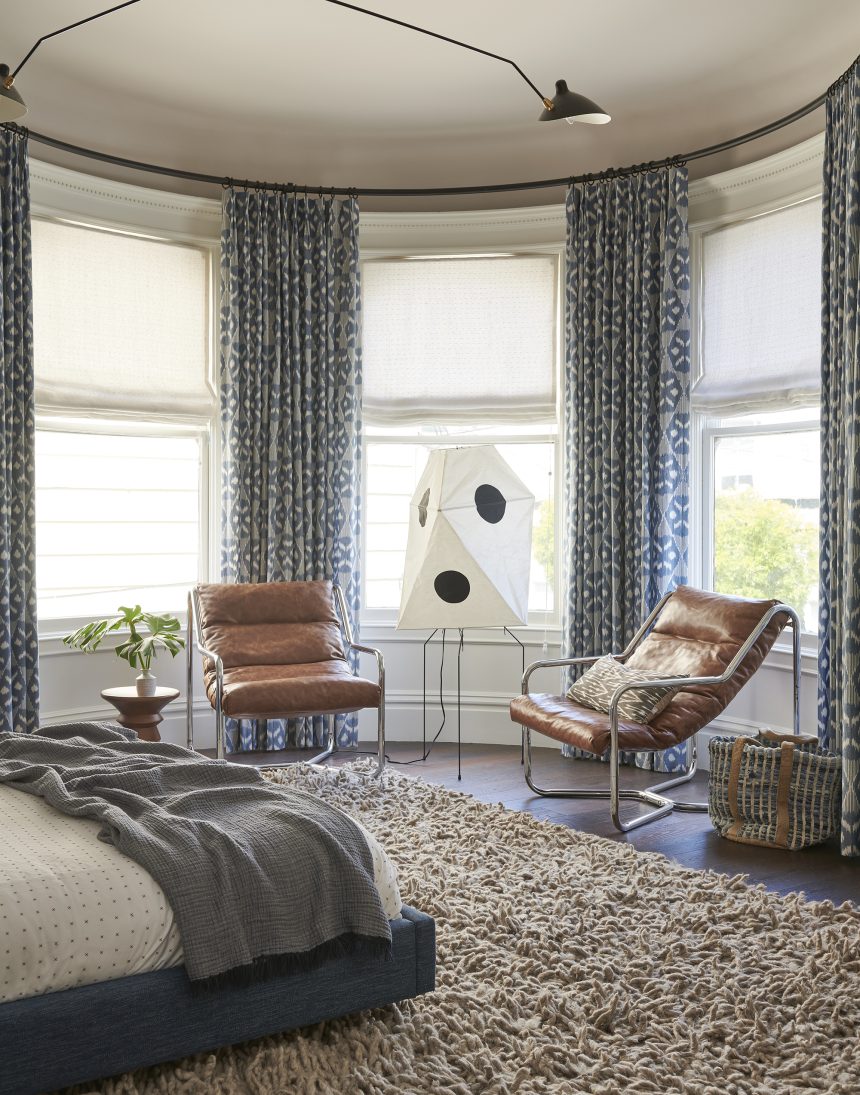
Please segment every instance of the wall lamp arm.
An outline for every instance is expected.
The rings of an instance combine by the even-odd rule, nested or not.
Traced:
[[[418,26],[402,20],[376,12],[342,0],[326,0],[326,2],[371,16],[378,19],[418,32],[504,62],[512,66],[521,77],[532,89],[541,100],[545,108],[550,111],[554,109],[553,101],[547,98],[512,59],[503,56],[483,49],[445,35]]]
[[[72,23],[40,37],[13,71],[5,77],[4,85],[11,88],[14,79],[42,43],[48,39],[66,32],[77,27],[105,16],[119,10],[140,2],[140,0],[126,0],[124,2]]]

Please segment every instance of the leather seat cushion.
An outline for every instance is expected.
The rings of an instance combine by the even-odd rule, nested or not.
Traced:
[[[608,715],[576,704],[565,696],[546,694],[531,694],[518,697],[511,702],[510,713],[513,721],[556,740],[601,756],[609,748],[610,740],[609,719]],[[677,743],[672,736],[652,726],[633,722],[619,721],[619,743],[621,749],[638,749],[643,750],[662,749]]]
[[[379,707],[381,691],[376,683],[353,676],[345,659],[325,662],[282,665],[251,665],[224,669],[223,711],[229,717],[268,718],[283,718],[314,714],[332,714]],[[214,670],[207,667],[204,675],[207,694],[214,707],[216,698],[216,676]]]

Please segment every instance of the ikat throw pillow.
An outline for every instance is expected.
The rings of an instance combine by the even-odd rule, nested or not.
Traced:
[[[577,680],[568,691],[568,698],[579,705],[608,714],[613,694],[620,685],[632,682],[644,682],[665,678],[666,673],[650,672],[626,667],[609,655],[602,657]],[[623,695],[618,706],[619,719],[645,724],[664,709],[679,689],[675,687],[657,687],[627,691]]]

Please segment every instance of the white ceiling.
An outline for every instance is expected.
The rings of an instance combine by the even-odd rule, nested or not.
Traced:
[[[545,94],[552,96],[557,78],[598,102],[614,119],[607,127],[537,122],[541,102],[509,65],[318,0],[144,0],[129,8],[45,42],[15,82],[31,110],[22,122],[34,131],[126,157],[224,176],[338,186],[419,187],[483,184],[557,177],[639,162],[704,147],[775,120],[820,95],[860,52],[859,0],[658,0],[544,1],[538,5],[506,0],[365,0],[366,6],[512,58]],[[0,59],[14,67],[38,37],[98,10],[111,0],[2,0]],[[777,134],[691,165],[692,177],[744,163],[792,145],[824,128],[822,109]],[[415,209],[532,205],[561,199],[557,189],[463,199],[364,199],[362,208]],[[212,193],[211,189],[154,175],[137,175],[34,145],[33,156],[90,172],[185,192]]]

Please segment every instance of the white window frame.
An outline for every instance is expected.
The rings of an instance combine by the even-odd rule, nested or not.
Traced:
[[[482,435],[478,441],[473,435],[452,433],[439,436],[435,441],[438,447],[450,447],[476,445],[553,444],[554,555],[553,608],[549,611],[534,609],[529,611],[527,625],[516,624],[517,631],[526,627],[537,629],[556,628],[560,627],[559,570],[561,559],[560,538],[560,483],[560,439],[558,433],[548,431],[525,436],[519,435],[512,436],[503,434]],[[367,448],[369,444],[424,444],[434,442],[433,438],[405,433],[398,436],[386,436],[368,435],[365,429],[362,440],[362,511],[367,513]],[[361,620],[371,625],[395,625],[398,614],[398,608],[369,608],[366,603],[366,583],[362,583]],[[362,575],[367,573],[367,538],[365,534],[366,521],[361,529],[360,558]]]
[[[555,423],[537,424],[533,433],[527,435],[506,433],[490,414],[485,424],[501,428],[495,434],[475,436],[457,431],[463,424],[452,424],[435,439],[428,435],[419,436],[417,427],[405,426],[395,434],[376,435],[367,431],[376,426],[384,429],[386,424],[362,419],[362,478],[361,495],[362,513],[367,514],[367,448],[369,444],[425,444],[434,442],[440,446],[473,445],[553,444],[554,560],[553,607],[550,611],[529,610],[528,624],[515,626],[517,631],[555,631],[560,627],[561,615],[561,482],[563,434],[561,407],[561,356],[563,321],[564,247],[562,243],[531,246],[451,247],[437,253],[426,249],[418,250],[408,247],[363,253],[360,263],[456,257],[498,257],[548,255],[556,257],[556,320],[553,340],[556,400]],[[394,628],[398,613],[398,608],[370,608],[365,604],[366,584],[362,585],[361,623],[373,627]],[[361,573],[366,574],[367,538],[365,534],[366,521],[362,521],[360,542]],[[476,418],[473,424],[480,425],[482,419]]]
[[[715,477],[714,468],[716,441],[721,437],[792,433],[819,429],[817,407],[810,406],[810,418],[784,423],[744,424],[742,419],[735,424],[721,424],[731,419],[740,419],[742,412],[721,416],[695,405],[695,384],[703,375],[702,344],[703,312],[703,238],[711,232],[754,219],[821,196],[820,185],[773,197],[752,207],[721,213],[718,217],[690,225],[691,280],[691,381],[693,388],[691,399],[691,484],[697,485],[690,500],[690,551],[689,578],[691,583],[705,589],[713,590]],[[804,654],[817,654],[819,639],[817,633],[802,632],[801,639]],[[784,407],[750,408],[750,417],[784,409],[799,412],[802,408],[788,404]],[[788,649],[784,639],[774,649]],[[695,213],[695,206],[691,200],[691,218]]]
[[[119,235],[123,235],[194,248],[204,254],[206,265],[206,287],[207,373],[205,381],[212,398],[212,409],[209,415],[159,413],[106,408],[92,409],[71,406],[35,404],[36,429],[78,433],[160,437],[192,437],[198,440],[200,449],[199,500],[199,580],[205,581],[218,571],[218,528],[220,520],[220,446],[218,397],[216,380],[218,333],[217,285],[220,256],[218,239],[175,231],[151,231],[95,215],[78,216],[39,211],[34,207],[33,218]],[[68,617],[38,617],[39,639],[55,639],[82,625],[92,617],[73,615]],[[173,611],[184,625],[185,605]]]
[[[820,427],[817,408],[809,407],[809,417],[786,423],[746,424],[726,425],[724,420],[700,414],[700,425],[701,453],[699,485],[702,502],[700,549],[701,582],[703,588],[714,589],[714,510],[716,498],[715,462],[717,441],[722,438],[739,437],[754,437],[794,433],[817,432]],[[804,646],[817,643],[817,634],[803,631]]]

